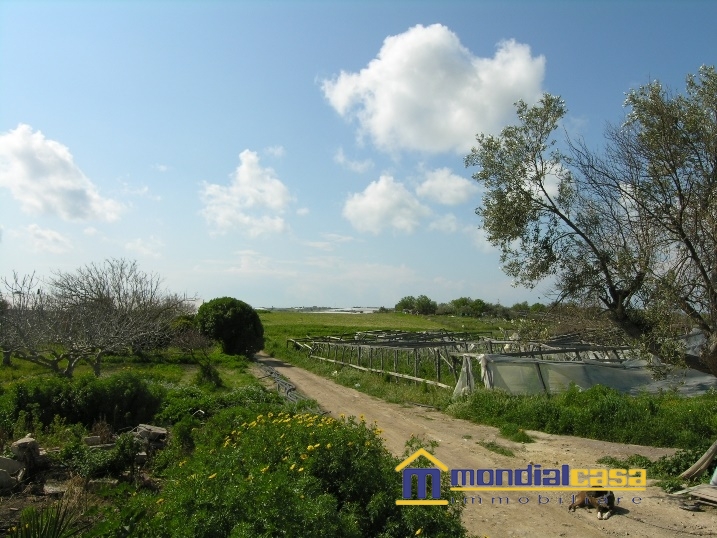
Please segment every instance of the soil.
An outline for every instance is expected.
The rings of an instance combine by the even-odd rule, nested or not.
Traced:
[[[528,431],[535,442],[524,444],[511,442],[499,436],[497,429],[450,417],[435,409],[422,406],[391,404],[260,353],[256,361],[273,367],[307,397],[316,401],[322,410],[334,416],[364,416],[366,421],[377,423],[387,448],[398,457],[403,457],[406,441],[413,435],[422,435],[425,439],[438,441],[435,456],[450,468],[525,468],[529,463],[540,464],[545,468],[567,464],[574,468],[597,468],[596,460],[605,456],[624,458],[633,454],[640,454],[653,459],[675,452],[670,449],[621,444]],[[596,510],[579,509],[575,512],[567,511],[574,492],[550,493],[481,492],[470,499],[463,512],[462,520],[469,533],[479,537],[560,536],[570,537],[625,536],[644,538],[656,538],[682,536],[717,536],[717,507],[700,504],[699,511],[684,510],[679,506],[690,497],[669,495],[649,481],[645,492],[613,492],[621,500],[610,520],[598,520]],[[503,456],[485,448],[477,443],[492,441],[511,449],[515,457]],[[257,365],[251,365],[258,378],[266,374]],[[268,385],[273,382],[268,378],[264,378]]]

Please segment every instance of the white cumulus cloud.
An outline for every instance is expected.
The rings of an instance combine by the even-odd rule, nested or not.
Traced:
[[[391,176],[383,175],[377,181],[371,182],[363,192],[350,195],[343,208],[343,215],[357,230],[377,234],[387,227],[398,231],[410,233],[417,227],[421,219],[431,214],[430,209],[419,202],[402,183],[396,182]]]
[[[229,185],[204,183],[200,194],[204,206],[201,212],[207,222],[216,232],[222,233],[235,229],[253,237],[263,234],[281,232],[286,229],[286,223],[281,215],[292,199],[286,186],[278,178],[273,169],[261,167],[257,152],[245,150],[239,154],[240,164],[232,175]]]
[[[34,131],[30,125],[21,124],[15,129],[0,135],[0,186],[8,189],[23,211],[37,215],[56,215],[65,220],[74,221],[85,221],[90,220],[113,221],[119,218],[123,206],[119,202],[101,196],[97,188],[75,163],[72,155],[67,147],[56,141],[47,139],[41,131]]]
[[[478,58],[462,45],[457,35],[441,24],[428,26],[417,25],[401,34],[387,37],[376,58],[357,73],[343,71],[336,77],[322,81],[322,91],[330,104],[341,116],[358,121],[360,136],[368,135],[379,149],[390,152],[407,149],[431,152],[453,151],[463,153],[469,151],[478,132],[496,133],[514,114],[514,103],[521,99],[531,103],[539,100],[545,68],[544,56],[533,57],[529,46],[510,39],[499,43],[493,58]]]
[[[480,190],[477,184],[453,173],[449,168],[441,168],[426,172],[426,179],[417,187],[416,191],[419,196],[427,198],[439,203],[447,205],[455,205],[466,202]]]

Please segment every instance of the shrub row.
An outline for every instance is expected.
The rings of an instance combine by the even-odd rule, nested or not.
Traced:
[[[0,396],[0,428],[10,431],[13,424],[23,412],[30,423],[47,426],[53,422],[55,416],[61,416],[67,424],[79,423],[89,428],[95,421],[104,420],[116,431],[150,421],[159,409],[167,391],[161,385],[147,382],[137,375],[130,372],[124,372],[105,378],[96,378],[92,376],[83,376],[72,379],[57,377],[38,377],[15,383],[6,388]]]

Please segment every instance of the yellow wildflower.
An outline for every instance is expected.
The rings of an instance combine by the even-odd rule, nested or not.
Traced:
[[[207,478],[209,479],[214,479],[217,475],[217,473],[214,473]]]
[[[163,500],[165,499],[161,498],[157,500],[156,503],[157,504],[161,504],[165,501]]]

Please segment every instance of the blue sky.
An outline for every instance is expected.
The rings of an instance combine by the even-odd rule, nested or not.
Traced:
[[[203,297],[234,296],[256,306],[392,306],[403,296],[424,294],[441,303],[464,296],[505,304],[546,300],[547,284],[532,290],[514,287],[500,269],[498,252],[487,245],[474,212],[482,194],[462,162],[479,132],[495,133],[512,120],[515,100],[536,101],[543,92],[562,95],[570,112],[563,126],[573,136],[583,136],[592,147],[600,143],[605,124],[622,120],[625,92],[654,79],[681,92],[687,74],[717,62],[717,3],[706,1],[435,1],[392,2],[210,1],[49,2],[2,0],[0,4],[0,276],[34,272],[41,276],[118,256],[137,260],[143,270],[160,274],[170,290]]]

